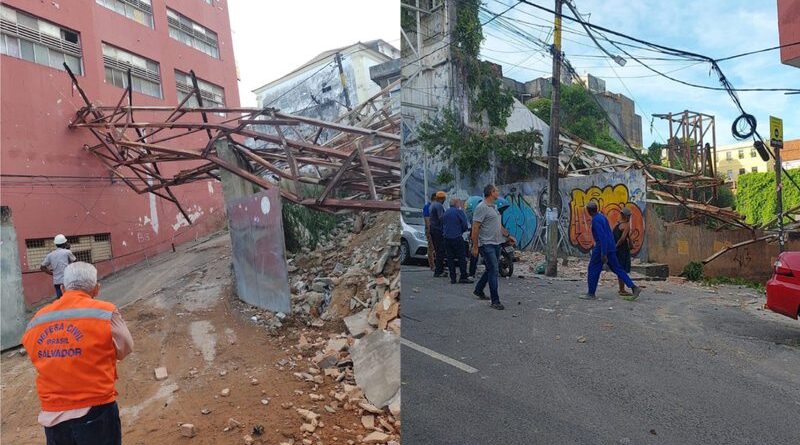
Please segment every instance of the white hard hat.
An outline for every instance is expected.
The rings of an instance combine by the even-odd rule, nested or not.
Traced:
[[[62,234],[58,234],[54,239],[54,244],[59,245],[67,243],[67,238]]]

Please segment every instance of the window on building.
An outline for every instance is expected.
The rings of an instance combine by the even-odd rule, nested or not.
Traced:
[[[731,170],[727,170],[727,180],[729,180],[729,181],[733,179],[733,171]]]
[[[739,171],[739,175],[745,174],[746,172],[745,168],[740,168]]]
[[[759,167],[755,166],[751,168],[751,172],[756,173],[754,172],[758,172],[758,168]]]
[[[133,91],[159,98],[162,98],[159,63],[103,43],[103,58],[105,70],[105,82],[123,88],[127,88],[127,70],[131,69],[132,85]]]
[[[169,30],[169,34],[172,38],[201,51],[215,58],[219,58],[218,41],[216,33],[194,22],[188,18],[174,11],[168,9],[167,11]]]
[[[757,152],[753,147],[750,152],[750,156],[751,158],[755,158],[757,156]]]
[[[739,159],[743,159],[745,157],[744,155],[744,151],[745,150],[741,149],[739,150],[738,151],[738,157]]]
[[[204,107],[215,108],[225,108],[224,88],[223,88],[198,78],[197,80]],[[176,70],[175,73],[177,94],[179,104],[188,95],[192,96],[185,104],[186,107],[197,107],[198,105],[196,97],[194,97],[194,92],[191,75]]]
[[[733,152],[730,151],[726,152],[726,160],[731,160],[733,159],[732,154],[732,153]]]
[[[82,52],[79,34],[76,32],[0,4],[0,20],[2,32],[0,34],[0,53],[64,71],[63,63],[66,63],[75,74],[82,75]]]
[[[70,249],[76,257],[78,261],[83,261],[89,263],[96,263],[102,261],[112,259],[111,241],[109,233],[88,235],[68,236],[68,241],[70,245]],[[28,269],[31,271],[37,271],[47,254],[55,248],[53,238],[42,238],[38,239],[25,239]]]
[[[153,28],[153,18],[151,0],[96,0],[97,3],[120,14],[129,18],[143,25]]]

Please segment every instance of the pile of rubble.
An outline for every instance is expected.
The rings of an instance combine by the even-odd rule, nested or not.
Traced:
[[[357,216],[342,221],[328,236],[323,237],[315,250],[304,249],[303,253],[288,256],[292,314],[275,314],[244,305],[244,310],[254,322],[264,325],[271,332],[298,338],[288,357],[279,361],[276,366],[309,385],[308,406],[297,406],[288,402],[281,405],[284,409],[296,411],[298,418],[297,437],[302,436],[301,442],[289,437],[280,445],[321,444],[320,429],[327,428],[321,418],[325,413],[334,414],[343,410],[354,412],[360,417],[365,434],[352,430],[343,431],[349,435],[357,434],[357,441],[349,440],[343,443],[385,444],[398,445],[400,434],[400,313],[399,216],[395,211]],[[284,332],[279,330],[290,321],[300,331]],[[346,328],[345,332],[329,333],[340,327]],[[339,429],[343,427],[328,425],[328,429]]]

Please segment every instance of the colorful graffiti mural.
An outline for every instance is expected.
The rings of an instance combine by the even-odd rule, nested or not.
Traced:
[[[639,206],[633,200],[625,184],[617,184],[603,187],[592,186],[587,189],[575,188],[571,190],[569,233],[570,243],[584,253],[588,253],[594,244],[591,232],[591,218],[586,211],[586,204],[591,201],[596,201],[601,212],[607,217],[612,228],[621,220],[621,208],[628,208],[631,212],[631,225],[630,238],[632,242],[632,255],[638,254],[644,244],[645,226],[644,216]]]
[[[539,219],[533,208],[520,191],[519,193],[516,188],[512,188],[511,192],[503,196],[511,205],[503,212],[502,219],[503,225],[516,240],[518,248],[523,249],[527,249],[534,241],[538,225]]]

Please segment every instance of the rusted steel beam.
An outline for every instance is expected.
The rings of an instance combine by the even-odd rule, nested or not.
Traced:
[[[358,150],[353,150],[350,154],[345,160],[340,168],[334,176],[326,186],[323,192],[317,199],[317,204],[321,204],[325,200],[329,194],[340,180],[344,174],[349,168],[352,162],[355,158],[358,153]]]

